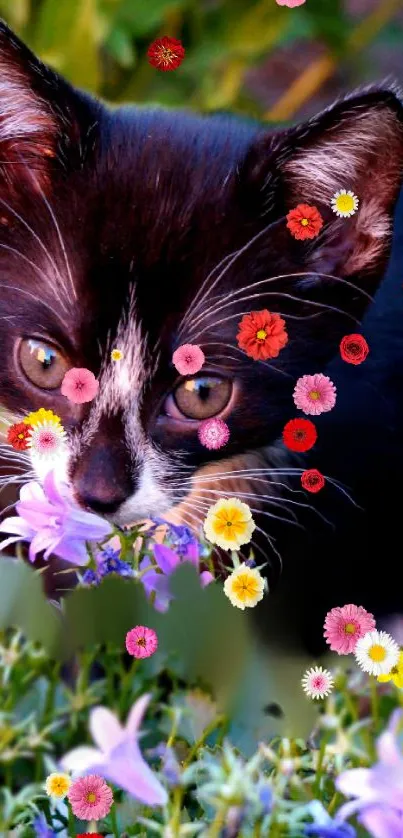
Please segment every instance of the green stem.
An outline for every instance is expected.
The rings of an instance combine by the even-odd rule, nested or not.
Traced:
[[[223,802],[218,809],[216,813],[215,817],[207,834],[207,838],[219,838],[225,822],[226,815],[228,811],[229,807],[229,803]]]
[[[316,775],[313,792],[314,799],[315,798],[319,797],[322,774],[323,763],[326,749],[327,741],[328,736],[323,736],[320,745]]]
[[[379,717],[379,702],[377,688],[377,682],[375,676],[370,676],[370,688],[371,702],[371,706],[373,721],[373,727],[375,733],[378,729]]]
[[[204,730],[202,735],[197,741],[190,749],[185,761],[184,760],[183,767],[186,768],[190,764],[194,756],[196,756],[199,749],[203,745],[205,741],[208,737],[216,728],[220,726],[226,722],[226,717],[222,716],[219,716]]]
[[[182,787],[176,787],[173,792],[173,813],[168,825],[170,830],[170,834],[175,838],[180,835],[180,821],[181,815],[184,790]]]
[[[110,816],[111,814],[111,821],[112,829],[114,834],[114,838],[119,838],[118,823],[117,817],[116,808],[115,804],[112,805]]]
[[[68,808],[68,831],[69,835],[74,836],[75,834],[75,820],[71,805],[69,805]]]

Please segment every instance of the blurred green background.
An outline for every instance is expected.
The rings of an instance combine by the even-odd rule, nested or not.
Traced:
[[[286,122],[309,115],[336,96],[360,84],[389,77],[403,82],[403,0],[307,0],[303,6],[292,9],[279,5],[273,0],[0,0],[0,14],[39,55],[74,83],[112,102],[150,102],[170,106],[184,106],[207,111],[228,109],[273,121]],[[162,34],[180,38],[186,49],[186,59],[175,72],[162,73],[148,64],[146,53],[149,43]]]

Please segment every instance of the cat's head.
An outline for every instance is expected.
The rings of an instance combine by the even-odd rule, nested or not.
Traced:
[[[3,24],[0,36],[0,403],[13,421],[42,406],[59,414],[69,437],[68,455],[58,464],[79,503],[124,524],[180,507],[183,521],[191,525],[204,518],[206,507],[227,491],[249,499],[251,507],[262,505],[261,496],[275,493],[267,467],[286,466],[286,451],[277,443],[284,423],[296,414],[292,394],[298,375],[320,371],[337,350],[341,335],[354,331],[380,281],[389,252],[392,216],[401,181],[403,158],[403,110],[395,91],[374,89],[352,95],[304,124],[277,133],[230,118],[124,107],[111,110],[74,89],[37,60]],[[274,361],[260,362],[250,359],[237,345],[238,324],[243,313],[264,309],[284,314],[289,341]],[[99,379],[99,394],[91,404],[73,405],[60,392],[61,381],[68,367],[88,367]],[[286,214],[300,202],[317,206],[325,222],[321,233],[311,241],[296,241],[286,226]],[[172,362],[173,351],[183,343],[199,344],[207,358],[200,374],[181,379]],[[202,446],[197,433],[200,422],[211,415],[223,418],[231,429],[229,443],[215,453]],[[338,218],[330,207],[333,194],[340,189],[352,190],[359,199],[359,211],[350,218]],[[114,346],[124,353],[120,362],[110,360]]]

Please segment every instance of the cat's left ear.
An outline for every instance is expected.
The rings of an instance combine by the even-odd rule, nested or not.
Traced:
[[[393,89],[370,88],[365,92],[351,96],[316,116],[306,123],[277,134],[262,133],[249,152],[246,164],[249,183],[259,188],[262,203],[278,219],[301,203],[317,207],[325,223],[317,238],[297,243],[288,230],[283,239],[296,262],[303,265],[305,270],[339,275],[352,281],[359,276],[361,287],[370,293],[374,292],[389,254],[394,209],[401,185],[403,173],[403,106]],[[349,217],[338,217],[332,209],[332,198],[340,189],[352,192],[359,200],[357,212]]]
[[[97,103],[71,86],[50,68],[41,62],[4,22],[0,20],[0,187],[5,188],[29,175],[39,177],[47,172],[52,164],[64,166],[69,162],[74,163],[74,154],[79,166],[80,136],[87,137],[88,127],[96,121]]]

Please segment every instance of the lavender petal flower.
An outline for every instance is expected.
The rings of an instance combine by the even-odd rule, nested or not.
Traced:
[[[403,713],[400,709],[393,712],[387,729],[379,738],[377,744],[378,762],[370,768],[360,768],[347,770],[340,775],[336,782],[337,789],[347,796],[356,798],[341,807],[337,814],[340,819],[345,819],[355,814],[363,826],[376,838],[394,838],[394,836],[403,835],[403,758],[396,740],[397,731],[403,719]]]
[[[100,541],[113,532],[110,524],[98,516],[80,509],[66,494],[66,488],[57,484],[54,473],[50,472],[46,475],[43,486],[33,481],[23,486],[20,492],[20,500],[16,507],[19,517],[6,518],[0,525],[0,532],[12,533],[10,537],[0,543],[0,550],[18,541],[30,541],[29,560],[34,562],[38,553],[43,552],[46,561],[52,553],[73,565],[84,565],[88,563],[88,557],[85,541]]]
[[[140,571],[145,571],[147,567],[151,567],[149,571],[144,573],[141,578],[147,595],[155,594],[154,607],[160,611],[166,611],[173,596],[170,591],[169,584],[169,577],[177,567],[185,562],[191,562],[199,571],[199,564],[198,547],[197,554],[192,545],[188,545],[185,556],[181,556],[169,547],[159,544],[155,544],[153,548],[154,558],[161,573],[152,568],[150,559],[147,556],[142,559],[139,566]],[[203,571],[200,575],[200,582],[203,588],[215,580],[213,576],[209,571]]]
[[[94,708],[90,715],[90,728],[92,736],[98,748],[85,746],[76,748],[65,755],[61,762],[63,770],[74,772],[77,776],[95,773],[116,785],[147,805],[164,806],[168,799],[166,791],[143,758],[138,745],[139,729],[151,696],[147,694],[139,698],[132,707],[127,720],[126,726],[122,727],[115,714],[105,707]]]

